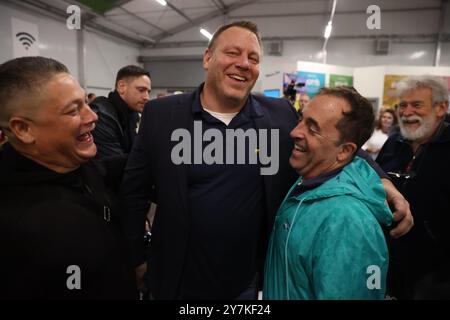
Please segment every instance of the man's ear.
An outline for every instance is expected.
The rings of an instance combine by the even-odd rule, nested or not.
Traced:
[[[442,101],[444,102],[440,102],[435,106],[437,113],[438,117],[444,117],[447,112],[448,108],[448,101]]]
[[[30,122],[30,121],[20,117],[14,117],[10,119],[9,124],[9,129],[16,139],[20,141],[25,144],[31,144],[35,142],[35,136],[32,129]]]
[[[116,88],[119,94],[122,95],[124,94],[126,89],[127,83],[125,79],[122,79],[118,81],[117,84]]]
[[[340,152],[338,153],[337,158],[339,162],[344,163],[349,162],[353,156],[357,149],[356,143],[348,142],[343,144],[342,143],[342,148]]]
[[[209,48],[205,50],[203,57],[203,68],[206,70],[208,70],[209,62],[212,56],[212,52]]]

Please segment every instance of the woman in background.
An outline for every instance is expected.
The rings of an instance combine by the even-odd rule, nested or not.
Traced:
[[[380,114],[377,125],[374,132],[369,140],[364,144],[362,148],[368,152],[375,161],[378,154],[386,140],[387,140],[390,129],[395,125],[397,121],[396,116],[394,110],[390,109],[384,109]]]

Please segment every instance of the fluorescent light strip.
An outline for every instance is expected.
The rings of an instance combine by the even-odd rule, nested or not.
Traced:
[[[157,2],[163,6],[166,6],[167,4],[168,3],[164,0],[156,0]]]
[[[212,39],[213,35],[205,29],[203,28],[201,28],[200,31],[201,34],[210,40]]]
[[[332,29],[332,23],[333,22],[329,21],[325,29],[324,34],[324,38],[328,39],[330,37]]]

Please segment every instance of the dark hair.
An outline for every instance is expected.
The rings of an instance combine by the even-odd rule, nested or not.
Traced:
[[[116,79],[115,86],[117,86],[118,81],[122,80],[126,78],[134,77],[147,76],[150,78],[150,73],[144,69],[138,66],[134,65],[129,65],[120,69],[117,74]]]
[[[90,93],[86,96],[90,99],[94,96],[96,95],[94,93]]]
[[[380,112],[379,118],[377,122],[376,128],[377,130],[381,130],[382,128],[381,119],[385,112],[386,113],[390,113],[393,117],[393,122],[392,126],[396,125],[397,123],[397,118],[394,110],[392,109],[385,109]]]
[[[261,47],[261,40],[259,34],[258,28],[256,24],[252,22],[248,21],[237,21],[232,23],[224,25],[218,28],[215,32],[208,45],[208,49],[212,49],[221,33],[222,33],[228,29],[233,27],[237,27],[249,30],[250,31],[254,34],[256,35],[259,44]]]
[[[5,125],[11,115],[12,111],[9,107],[11,100],[16,98],[19,94],[29,95],[40,88],[55,75],[61,73],[69,73],[67,67],[63,64],[53,59],[49,58],[34,56],[36,57],[23,57],[10,60],[0,65],[0,126]]]
[[[341,136],[341,141],[348,142],[352,142],[356,144],[358,149],[371,137],[374,129],[375,117],[373,108],[371,103],[357,92],[353,87],[342,86],[331,88],[322,88],[318,94],[319,95],[326,95],[338,97],[345,99],[351,107],[351,110],[347,112],[342,112],[343,117],[337,122],[336,127]]]

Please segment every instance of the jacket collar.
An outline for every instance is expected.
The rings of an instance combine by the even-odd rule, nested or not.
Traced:
[[[329,172],[328,172],[314,178],[307,180],[300,181],[299,183],[296,183],[296,185],[292,191],[289,196],[291,196],[295,197],[300,195],[304,192],[314,189],[318,187],[324,183],[338,175],[342,170],[343,169],[342,167]]]
[[[66,173],[59,173],[52,170],[26,157],[17,151],[10,143],[6,143],[0,151],[0,181],[6,185],[19,185],[28,186],[41,183],[58,183],[62,182],[73,183],[78,175],[81,167],[70,172]]]
[[[370,194],[372,186],[367,179],[379,179],[378,175],[372,172],[373,170],[364,159],[356,155],[355,158],[349,163],[343,167],[329,173],[310,180],[306,182],[306,190],[300,193],[292,194],[296,188],[303,183],[303,177],[299,177],[298,179],[288,192],[285,200],[289,198],[293,198],[297,200],[307,201],[336,196],[340,195],[360,193],[364,188],[368,188],[365,193]],[[359,185],[357,188],[354,186]]]
[[[123,128],[127,128],[130,126],[129,121],[131,117],[135,117],[137,116],[137,112],[131,109],[126,102],[122,99],[116,89],[114,91],[109,93],[108,98],[112,103],[116,110],[119,118],[120,124],[121,124]]]
[[[260,104],[257,100],[253,98],[252,94],[250,94],[244,106],[240,112],[244,114],[246,117],[253,118],[262,117],[263,115],[262,108]],[[204,110],[201,101],[200,97],[204,87],[204,82],[194,91],[194,99],[192,105],[192,114],[196,114],[200,113]]]

